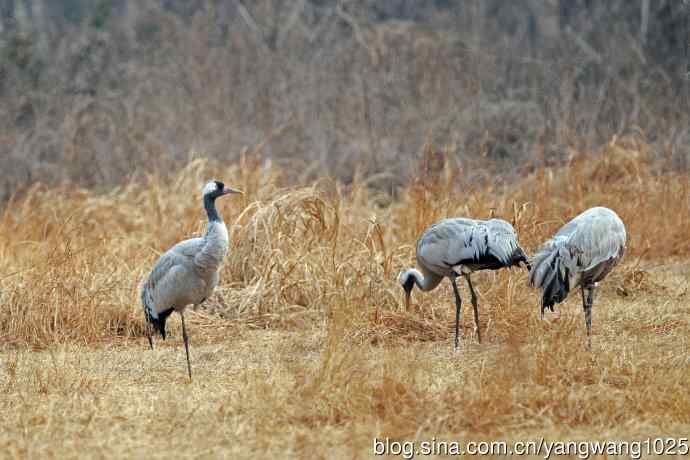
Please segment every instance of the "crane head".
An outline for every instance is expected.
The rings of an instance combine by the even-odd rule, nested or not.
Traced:
[[[226,185],[223,182],[215,180],[210,180],[204,187],[202,192],[203,196],[209,196],[214,199],[220,196],[236,193],[238,194],[242,194],[244,193],[240,190],[224,186]]]
[[[410,303],[411,292],[413,288],[415,283],[415,279],[411,272],[409,271],[402,272],[399,277],[399,281],[404,291],[405,299],[405,305],[406,311],[409,311]]]

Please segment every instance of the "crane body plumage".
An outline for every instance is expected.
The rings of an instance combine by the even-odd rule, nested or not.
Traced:
[[[512,226],[506,221],[499,219],[493,219],[485,221],[465,218],[445,219],[433,225],[422,234],[417,244],[417,261],[419,266],[446,277],[453,276],[453,273],[460,274],[470,273],[477,270],[498,269],[513,265],[516,260],[521,261],[525,255],[517,242],[517,236]]]
[[[211,221],[204,237],[189,239],[178,243],[160,257],[147,279],[142,290],[142,300],[147,318],[165,338],[165,326],[166,312],[182,311],[189,305],[198,305],[212,294],[219,281],[219,271],[228,250],[229,239],[227,230],[224,224]]]
[[[531,268],[529,278],[530,285],[542,290],[541,312],[542,318],[546,307],[553,311],[554,305],[564,301],[571,289],[581,286],[588,335],[591,335],[591,313],[594,289],[620,261],[626,250],[626,231],[623,222],[615,212],[605,207],[594,207],[585,211],[566,224],[549,240],[544,243],[531,259]]]
[[[189,365],[188,340],[184,323],[184,309],[190,305],[199,305],[212,294],[219,281],[219,273],[228,251],[229,239],[227,228],[215,207],[215,198],[230,193],[242,193],[237,190],[225,187],[222,182],[211,181],[204,188],[203,199],[209,222],[203,237],[185,240],[175,245],[161,256],[144,282],[141,293],[141,298],[146,321],[165,338],[166,334],[165,324],[168,317],[174,310],[181,314],[184,338],[187,355],[189,375],[191,379],[191,366]],[[152,349],[152,338],[149,330],[148,338]]]
[[[410,293],[415,285],[423,291],[434,290],[445,276],[451,280],[456,300],[456,329],[455,346],[458,346],[459,323],[461,300],[455,280],[457,276],[464,276],[467,281],[474,310],[475,324],[478,340],[481,341],[476,294],[471,283],[470,275],[477,270],[495,270],[512,266],[527,262],[527,256],[519,245],[515,230],[509,223],[501,219],[479,220],[464,218],[452,218],[442,220],[428,228],[419,238],[416,248],[416,260],[420,270],[412,268],[400,274],[400,282],[406,294],[406,304],[409,309]]]

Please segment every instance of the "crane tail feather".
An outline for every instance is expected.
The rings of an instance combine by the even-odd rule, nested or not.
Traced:
[[[166,322],[171,313],[174,312],[172,308],[164,311],[158,314],[158,318],[151,318],[146,320],[151,323],[154,328],[160,333],[161,336],[165,341],[166,337]]]
[[[166,335],[166,330],[165,326],[167,319],[174,310],[171,308],[159,313],[155,310],[153,299],[148,288],[146,286],[142,289],[141,298],[146,322],[152,325],[161,335],[165,341]]]
[[[542,303],[541,307],[542,315],[547,308],[554,312],[553,306],[563,301],[567,296],[570,290],[570,284],[569,253],[559,244],[549,242],[530,261],[531,268],[529,278],[530,285],[542,290]]]

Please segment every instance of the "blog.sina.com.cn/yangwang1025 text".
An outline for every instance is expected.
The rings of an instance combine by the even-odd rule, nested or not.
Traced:
[[[431,439],[424,441],[399,441],[387,438],[373,438],[373,452],[375,456],[399,456],[404,459],[410,459],[420,456],[499,456],[537,456],[547,460],[553,456],[573,456],[585,460],[595,455],[627,456],[635,460],[652,455],[686,455],[690,452],[688,438],[670,438],[659,437],[636,441],[613,440],[601,441],[547,441],[543,437],[536,440],[508,442],[504,441],[470,441],[466,442]]]

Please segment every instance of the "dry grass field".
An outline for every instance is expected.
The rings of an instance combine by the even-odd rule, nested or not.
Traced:
[[[690,301],[690,187],[688,176],[677,176],[648,161],[648,146],[635,140],[614,140],[600,152],[574,153],[570,164],[558,170],[540,170],[518,183],[495,186],[467,183],[460,169],[432,167],[428,154],[419,161],[417,179],[394,198],[370,190],[364,177],[347,186],[327,179],[314,184],[287,184],[280,172],[246,160],[233,166],[196,160],[174,176],[152,175],[145,181],[101,191],[37,186],[6,207],[0,221],[0,458],[370,458],[374,437],[402,440],[579,440],[638,440],[659,436],[687,436],[690,431]],[[626,224],[629,236],[626,258],[600,287],[593,309],[593,347],[586,351],[584,317],[577,291],[542,322],[539,318],[539,294],[527,286],[527,272],[519,269],[479,274],[474,284],[479,291],[483,344],[476,343],[470,309],[464,308],[461,350],[452,350],[453,300],[448,282],[432,293],[412,292],[417,312],[404,312],[397,274],[414,263],[414,243],[424,228],[444,216],[502,217],[513,223],[528,254],[566,221],[594,204],[614,208]],[[247,192],[243,197],[222,199],[218,205],[231,233],[231,247],[218,290],[203,308],[188,313],[194,381],[187,380],[178,316],[171,317],[169,339],[150,351],[143,333],[143,316],[138,295],[139,283],[158,255],[179,240],[203,232],[205,221],[199,189],[212,176]]]

